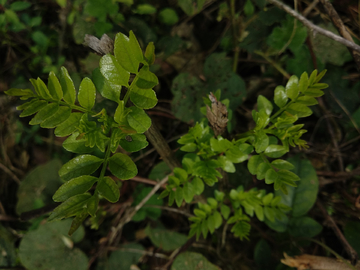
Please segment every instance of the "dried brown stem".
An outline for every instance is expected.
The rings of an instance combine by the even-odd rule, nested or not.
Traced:
[[[328,0],[320,0],[326,12],[332,21],[334,25],[338,30],[341,36],[347,40],[351,42],[354,42],[350,34],[347,30],[340,17],[332,5]],[[357,51],[348,47],[349,50],[353,57],[356,64],[358,70],[360,71],[360,52]]]
[[[301,22],[307,27],[311,29],[311,30],[320,34],[328,37],[352,49],[358,52],[360,52],[360,46],[333,33],[315,25],[311,22],[306,19],[306,18],[295,11],[288,6],[277,0],[266,0],[269,2],[273,4],[279,8],[283,10],[292,16],[296,18]]]

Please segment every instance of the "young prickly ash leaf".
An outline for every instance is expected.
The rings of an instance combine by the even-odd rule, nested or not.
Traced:
[[[12,88],[8,90],[4,93],[10,96],[19,96],[36,97],[36,95],[34,93],[31,89],[22,89]]]
[[[214,217],[215,229],[218,229],[221,225],[223,220],[219,212],[218,211],[214,211],[213,216]]]
[[[269,157],[274,158],[278,158],[282,156],[288,152],[286,147],[282,145],[270,145],[265,149],[264,153]]]
[[[284,107],[286,104],[288,100],[288,98],[285,92],[285,88],[282,86],[278,86],[275,88],[274,95],[274,101],[276,105],[280,108]]]
[[[151,120],[144,110],[141,109],[134,106],[128,108],[130,111],[127,116],[127,118],[129,125],[139,133],[143,133],[149,129],[151,125]]]
[[[183,196],[186,203],[190,203],[192,200],[195,194],[194,188],[192,184],[193,183],[186,181],[188,182],[185,182],[183,189]]]
[[[287,161],[280,159],[278,159],[273,161],[272,160],[271,165],[278,169],[281,169],[290,170],[294,169],[294,165]]]
[[[60,106],[58,110],[51,116],[42,122],[40,125],[43,128],[53,128],[59,125],[65,121],[70,117],[71,113],[71,108],[70,108],[66,106]]]
[[[40,110],[35,116],[29,123],[31,125],[36,125],[41,123],[48,118],[52,116],[56,113],[59,108],[59,105],[56,103],[50,103]]]
[[[138,170],[135,164],[131,159],[131,158],[124,154],[120,153],[117,153],[110,158],[109,159],[109,168],[112,173],[117,177],[122,180],[126,180],[131,178],[137,175]]]
[[[37,80],[33,79],[30,79],[31,82],[35,89],[35,90],[39,95],[40,96],[45,99],[52,99],[52,98],[44,82],[39,78]]]
[[[62,166],[62,167],[59,171],[59,176],[65,181],[84,175],[89,175],[96,171],[103,162],[103,159],[101,159],[95,156],[91,155],[81,155],[72,159],[68,162]]]
[[[46,101],[42,100],[36,100],[28,102],[27,103],[29,105],[25,107],[23,111],[20,115],[20,117],[25,117],[33,114],[37,112],[43,108],[48,104]],[[19,110],[23,109],[19,106],[16,108]]]
[[[262,152],[268,147],[269,143],[269,138],[263,130],[261,130],[256,133],[256,134],[255,149],[257,153],[261,153]]]
[[[227,220],[229,216],[231,211],[229,207],[227,205],[223,204],[222,204],[220,209],[221,213],[223,216],[225,220]]]
[[[48,81],[48,89],[50,94],[53,98],[54,99],[60,101],[63,97],[63,92],[60,83],[58,79],[53,71],[52,70],[49,74]]]
[[[119,103],[121,88],[111,88],[108,82],[101,73],[99,68],[95,68],[92,74],[92,79],[94,83],[96,88],[103,97],[112,100]]]
[[[78,214],[77,214],[73,220],[70,228],[68,232],[69,237],[70,236],[81,226],[83,222],[88,216],[89,215],[87,210],[85,208],[83,211]]]
[[[79,132],[75,132],[69,136],[63,143],[63,148],[68,151],[73,153],[80,154],[86,154],[90,153],[95,149],[88,146],[86,146],[87,142],[85,138],[78,139],[79,135]]]
[[[307,106],[317,105],[318,103],[318,102],[314,97],[308,96],[302,96],[297,99],[297,103],[303,104]]]
[[[113,55],[108,54],[103,56],[100,61],[100,71],[107,81],[112,89],[116,92],[120,92],[122,86],[124,86],[128,87],[128,82],[130,77],[130,73],[127,71],[121,66]]]
[[[146,136],[142,134],[135,134],[133,135],[128,135],[124,138],[120,139],[119,143],[121,147],[125,150],[129,152],[136,152],[141,150],[148,146],[148,143],[146,139]],[[128,139],[131,138],[131,141]]]
[[[305,105],[303,104],[297,103],[293,103],[286,109],[286,113],[287,112],[293,115],[298,115],[296,116],[300,118],[302,117],[306,117],[311,115],[312,114],[312,110]]]
[[[66,120],[56,127],[56,128],[54,132],[56,136],[61,137],[67,136],[71,134],[75,131],[79,124],[79,122],[83,114],[84,113],[75,112],[77,113],[71,113],[71,115]]]
[[[178,207],[180,207],[182,203],[184,197],[183,192],[183,188],[179,187],[177,187],[175,193],[175,201]]]
[[[273,108],[273,106],[269,100],[265,97],[261,95],[259,95],[257,101],[258,107],[258,111],[259,111],[263,108],[268,116],[271,115]]]
[[[196,177],[191,181],[193,182],[191,182],[194,188],[194,190],[195,194],[200,195],[204,190],[204,184],[202,180],[198,177]]]
[[[68,73],[67,69],[65,67],[61,67],[60,78],[60,83],[62,88],[63,94],[63,98],[66,103],[71,104],[71,105],[75,103],[76,96],[76,92],[75,87],[71,78]]]
[[[265,162],[261,163],[258,167],[257,172],[257,178],[258,180],[262,180],[264,179],[266,174],[269,169],[271,169],[271,168],[270,164],[269,164]]]
[[[110,202],[114,203],[118,201],[120,196],[120,193],[119,188],[115,182],[114,180],[107,176],[102,179],[101,179],[97,185],[97,188],[96,188],[100,195]]]
[[[61,219],[66,218],[80,214],[85,207],[86,207],[87,201],[92,196],[89,194],[82,194],[71,197],[67,200],[54,209],[54,210],[51,214],[48,219],[48,221],[60,220]]]
[[[299,82],[299,90],[301,93],[305,93],[305,92],[309,85],[309,81],[307,72],[303,72],[301,76]]]
[[[89,110],[91,110],[95,103],[96,91],[95,87],[91,79],[86,77],[82,81],[79,88],[78,99],[79,102],[81,106]]]
[[[299,92],[298,81],[298,77],[294,75],[292,76],[291,76],[287,83],[285,88],[285,92],[287,96],[288,97],[292,100],[293,100],[298,96]]]
[[[136,85],[138,87],[142,89],[150,89],[157,85],[159,83],[156,75],[150,71],[148,66],[143,66],[137,76]]]
[[[136,106],[142,109],[148,109],[152,108],[156,105],[158,100],[157,99],[155,91],[151,89],[143,89],[139,88],[135,85],[132,90],[130,94],[130,99],[134,104]]]
[[[131,30],[130,32],[130,39],[125,35],[121,33],[118,33],[115,38],[114,49],[114,53],[117,60],[126,71],[133,73],[138,73],[138,68],[140,63],[143,59],[142,51],[135,36]]]
[[[145,52],[145,59],[148,64],[151,65],[154,63],[155,59],[155,47],[153,42],[150,42],[147,46]]]
[[[264,162],[264,161],[260,155],[253,155],[249,160],[248,165],[248,169],[251,174],[256,175],[257,173],[258,168],[260,164]]]
[[[70,180],[65,183],[57,190],[53,196],[53,200],[56,202],[60,202],[64,201],[73,196],[84,193],[90,189],[97,180],[97,178],[92,176],[87,175],[83,175],[83,176],[78,177]]]

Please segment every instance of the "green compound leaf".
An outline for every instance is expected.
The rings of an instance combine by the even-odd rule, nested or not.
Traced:
[[[80,120],[83,114],[84,113],[74,112],[76,113],[71,113],[69,117],[63,122],[59,125],[57,126],[54,132],[56,136],[61,137],[67,136],[71,134],[76,130],[79,125]]]
[[[23,112],[20,115],[20,117],[24,117],[29,116],[37,112],[43,108],[48,104],[46,101],[42,100],[33,100],[31,101],[26,103],[22,105],[17,107],[17,110],[22,110],[23,108]]]
[[[71,108],[70,108],[66,106],[60,106],[58,110],[51,116],[42,122],[41,122],[40,126],[43,128],[53,128],[59,125],[65,121],[70,117],[71,113]]]
[[[62,88],[63,94],[63,98],[65,102],[71,105],[73,105],[75,102],[76,96],[76,92],[74,84],[71,78],[68,73],[67,69],[65,67],[61,67],[60,76],[60,83]]]
[[[70,152],[78,154],[84,154],[92,152],[95,149],[85,145],[87,145],[87,142],[85,138],[78,139],[79,133],[80,132],[75,132],[64,141],[63,144],[64,149],[65,149]]]
[[[95,86],[91,80],[92,79],[85,77],[82,81],[79,88],[78,99],[80,105],[85,108],[89,110],[91,110],[95,103],[96,93],[96,91]]]
[[[87,175],[86,175],[75,178],[74,178],[65,183],[57,190],[53,196],[53,200],[56,202],[62,202],[68,199],[73,196],[84,193],[90,189],[95,183],[98,179],[95,177]]]
[[[285,92],[287,96],[288,97],[292,100],[293,100],[299,95],[298,78],[296,75],[292,75],[294,76],[291,76],[287,83],[285,88]]]
[[[137,175],[138,171],[136,166],[129,156],[126,155],[121,153],[117,153],[110,157],[109,160],[109,168],[112,173],[117,177],[122,180],[126,180],[131,178]]]
[[[285,92],[285,88],[282,86],[278,86],[275,88],[274,95],[274,101],[276,105],[280,108],[284,107],[286,104],[288,100],[288,98]]]
[[[100,71],[101,73],[107,81],[109,85],[116,93],[120,93],[122,85],[128,87],[128,82],[130,77],[130,73],[124,69],[123,68],[117,61],[115,57],[112,55],[108,54],[104,56],[103,56],[100,61]],[[115,98],[116,94],[111,93],[111,97]]]
[[[141,89],[137,87],[135,85],[130,94],[130,99],[134,104],[136,106],[139,108],[144,109],[148,109],[152,108],[156,105],[158,101],[155,91],[151,89]]]
[[[112,88],[109,83],[104,77],[101,73],[99,68],[95,68],[92,74],[92,79],[97,89],[103,97],[116,102],[119,102],[120,98],[121,86],[119,87]]]
[[[147,66],[143,66],[137,76],[136,86],[141,89],[150,89],[157,85],[159,83],[158,80],[157,76],[153,73],[149,71],[149,67]]]
[[[98,183],[96,189],[97,189],[100,195],[110,202],[114,203],[118,201],[120,197],[120,193],[118,185],[117,185],[113,179],[107,176],[97,182]]]
[[[217,177],[222,177],[220,173],[216,170],[218,166],[217,162],[213,160],[208,160],[210,161],[200,161],[194,164],[193,169],[193,175],[203,178],[203,179],[207,185],[212,186],[218,181]]]
[[[52,99],[52,98],[44,82],[39,78],[37,80],[33,79],[30,79],[30,81],[34,87],[36,93],[41,97],[45,99]]]
[[[265,149],[264,154],[267,156],[273,158],[278,158],[282,156],[288,152],[287,148],[285,146],[281,145],[270,145]]]
[[[49,74],[48,81],[48,88],[49,92],[53,99],[60,101],[63,97],[63,93],[60,82],[53,71],[52,70]]]
[[[217,139],[215,138],[211,138],[210,140],[210,144],[212,151],[220,153],[224,152],[229,149],[233,147],[233,145],[229,140],[225,139],[221,138],[223,137],[218,137]]]
[[[125,35],[121,33],[118,33],[115,38],[114,48],[114,52],[116,59],[121,65],[125,70],[131,73],[138,73],[138,68],[141,61],[143,61],[143,56],[142,51],[135,36],[131,30],[130,32],[129,38]]]
[[[300,118],[302,117],[306,117],[311,115],[312,114],[312,110],[305,105],[304,104],[296,103],[292,103],[294,104],[290,104],[290,106],[286,109],[286,113],[287,112],[293,115],[298,115],[296,116]]]
[[[67,181],[80,176],[85,175],[89,175],[96,171],[103,162],[104,160],[92,155],[80,155],[70,160],[70,161],[63,165],[59,172],[60,177],[65,181]]]
[[[122,148],[128,152],[136,152],[147,147],[148,145],[148,143],[146,139],[146,136],[142,134],[135,134],[133,135],[128,135],[120,140],[119,143]]]
[[[29,123],[31,125],[36,125],[41,123],[48,118],[52,116],[56,113],[59,108],[59,105],[56,103],[50,103],[41,109]]]
[[[270,116],[272,112],[273,108],[273,106],[269,100],[265,97],[261,95],[259,95],[257,101],[258,106],[258,110],[259,112],[263,109],[264,109],[267,115]]]
[[[53,221],[74,216],[81,213],[84,208],[86,207],[88,199],[90,199],[92,195],[88,194],[79,194],[81,195],[76,195],[70,198],[54,209],[54,210],[51,214],[48,219],[48,221]]]
[[[150,117],[146,114],[144,110],[141,109],[134,106],[128,108],[130,112],[127,114],[127,118],[129,125],[139,133],[143,133],[149,129],[151,125],[151,121]]]

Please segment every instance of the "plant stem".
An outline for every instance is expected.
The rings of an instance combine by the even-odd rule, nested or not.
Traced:
[[[267,61],[285,77],[288,79],[290,78],[290,75],[279,65],[264,53],[260,51],[257,50],[253,51],[257,54],[261,56]]]

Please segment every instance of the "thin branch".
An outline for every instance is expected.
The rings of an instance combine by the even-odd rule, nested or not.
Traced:
[[[109,245],[113,245],[112,244],[117,234],[123,227],[126,223],[130,222],[132,218],[140,208],[144,206],[147,201],[151,198],[151,196],[155,194],[160,188],[163,185],[168,181],[168,177],[166,177],[159,182],[158,182],[145,198],[134,208],[129,209],[117,226],[113,230],[109,239]]]
[[[267,0],[268,2],[273,4],[279,8],[283,10],[292,16],[296,18],[301,22],[307,27],[311,29],[311,30],[328,37],[352,49],[358,52],[360,52],[360,46],[337,35],[333,33],[315,25],[311,22],[306,19],[306,18],[295,11],[288,6],[284,4],[277,0]]]
[[[12,179],[18,184],[22,183],[21,182],[17,176],[9,169],[4,165],[1,162],[0,165],[0,169],[1,169],[10,176],[11,176]]]

